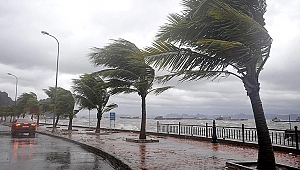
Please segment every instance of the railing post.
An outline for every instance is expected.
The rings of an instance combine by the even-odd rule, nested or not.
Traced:
[[[178,134],[181,135],[181,123],[179,122],[178,126],[179,130],[178,128]]]
[[[244,130],[244,124],[242,124],[242,140],[244,144],[245,140],[244,135],[245,133],[244,132],[245,128]]]
[[[157,121],[157,132],[158,134],[160,130],[159,121]]]
[[[206,123],[206,138],[208,138],[208,123]]]
[[[299,144],[298,141],[299,143],[298,136],[298,132],[297,128],[299,127],[295,126],[295,137],[296,145],[296,149],[299,150]]]
[[[222,136],[225,141],[225,127],[223,127],[222,130]]]
[[[169,124],[167,124],[167,132],[169,135]]]
[[[213,129],[212,139],[212,143],[218,143],[217,140],[216,129],[215,120],[213,120],[213,125],[212,129]]]

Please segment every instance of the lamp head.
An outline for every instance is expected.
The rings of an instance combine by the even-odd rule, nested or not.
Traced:
[[[7,73],[9,75],[13,75],[11,73]]]
[[[45,31],[41,31],[41,33],[45,35],[49,35],[49,33]]]

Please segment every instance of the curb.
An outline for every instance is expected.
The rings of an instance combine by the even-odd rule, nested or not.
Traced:
[[[119,159],[108,153],[104,151],[99,148],[82,143],[71,139],[55,135],[48,133],[37,131],[36,132],[40,134],[46,135],[57,138],[73,143],[78,145],[89,152],[90,152],[102,157],[103,158],[108,160],[113,167],[117,170],[130,170],[137,169],[132,167],[131,167]]]

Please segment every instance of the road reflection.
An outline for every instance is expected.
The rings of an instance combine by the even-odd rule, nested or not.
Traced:
[[[35,143],[34,139],[27,138],[25,139],[14,139],[12,140],[13,144],[13,152],[12,154],[14,159],[22,160],[26,160],[30,159],[34,157],[34,153],[33,151]]]

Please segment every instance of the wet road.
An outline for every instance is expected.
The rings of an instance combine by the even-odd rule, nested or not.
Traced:
[[[10,127],[0,125],[0,170],[43,170],[41,169],[53,170],[113,170],[112,166],[106,161],[101,157],[94,154],[86,151],[79,146],[75,144],[55,138],[44,135],[38,134],[37,133],[35,138],[31,138],[24,136],[16,138],[12,138],[10,134]]]

